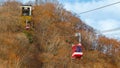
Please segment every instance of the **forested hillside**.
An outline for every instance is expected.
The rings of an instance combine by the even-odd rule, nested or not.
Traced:
[[[65,10],[62,5],[57,2],[49,2],[46,0],[44,0],[44,3],[42,3],[32,6],[34,7],[32,15],[32,21],[34,25],[33,29],[27,31],[23,25],[24,23],[21,18],[21,14],[20,6],[23,4],[15,1],[10,1],[6,2],[1,6],[0,7],[0,68],[119,68],[120,66],[120,41],[114,39],[110,39],[102,35],[96,35],[96,30],[86,24],[78,17],[70,12]],[[72,44],[74,44],[78,43],[78,39],[74,36],[76,32],[80,32],[82,37],[81,42],[84,48],[83,50],[84,54],[81,60],[72,60],[71,57],[71,48]]]

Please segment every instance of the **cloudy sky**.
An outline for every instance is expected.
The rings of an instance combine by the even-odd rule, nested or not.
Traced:
[[[103,6],[114,3],[119,2],[120,2],[120,0],[60,0],[61,4],[62,2],[64,6],[68,11],[71,11],[78,14],[83,21],[94,28],[100,31],[111,30],[111,29],[120,28],[120,3],[115,5],[114,5],[104,8],[94,11],[88,13],[80,14],[81,13],[85,11],[86,11],[97,8]],[[120,29],[117,31],[116,31],[104,33],[106,35],[111,35],[115,37],[120,37]]]
[[[115,5],[114,5],[104,8],[94,11],[88,13],[80,14],[82,12],[97,8],[103,6],[117,2],[120,2],[120,0],[59,0],[59,2],[63,4],[65,9],[72,12],[76,13],[81,17],[79,18],[83,20],[81,21],[83,21],[87,24],[100,31],[109,30],[117,28],[120,28],[120,7],[120,3]],[[114,37],[119,37],[120,39],[120,29],[119,30],[105,33],[103,34],[110,36],[108,35],[112,35]],[[31,1],[35,1],[33,0],[20,0],[25,3],[26,2]]]

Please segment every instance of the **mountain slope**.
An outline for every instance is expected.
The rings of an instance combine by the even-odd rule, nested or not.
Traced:
[[[11,1],[13,2],[8,2],[3,5],[0,11],[0,38],[0,67],[7,68],[56,68],[119,68],[120,66],[120,52],[119,54],[120,46],[119,47],[120,42],[118,41],[113,39],[109,39],[103,36],[98,36],[100,37],[96,38],[95,30],[91,27],[87,25],[83,22],[76,16],[70,12],[66,11],[60,4],[46,3],[35,6],[32,7],[34,7],[32,19],[34,23],[34,29],[29,31],[30,30],[25,30],[22,24],[24,24],[25,23],[21,22],[20,15],[20,10],[19,8],[21,4],[17,2]],[[71,47],[72,43],[74,44],[78,43],[78,39],[74,36],[76,32],[80,32],[82,36],[82,44],[84,47],[84,55],[81,60],[72,60],[71,57]]]

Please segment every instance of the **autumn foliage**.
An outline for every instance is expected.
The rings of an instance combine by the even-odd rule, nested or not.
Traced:
[[[21,3],[14,1],[10,2],[7,2],[0,6],[0,67],[3,68],[119,68],[120,66],[120,42],[114,39],[110,39],[104,36],[100,35],[101,36],[96,36],[96,34],[95,29],[87,25],[79,19],[80,18],[75,15],[70,12],[65,10],[61,4],[57,3],[51,3],[47,2],[43,4],[35,5],[33,6],[34,8],[32,15],[32,21],[34,24],[34,28],[31,30],[25,30],[23,24],[26,24],[21,20],[20,7]],[[80,32],[82,36],[81,41],[83,42],[81,42],[84,48],[83,53],[84,51],[84,55],[81,60],[72,60],[71,57],[71,45],[74,44],[78,43],[78,39],[74,36],[76,32]]]

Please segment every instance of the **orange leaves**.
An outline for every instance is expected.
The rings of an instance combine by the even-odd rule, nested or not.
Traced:
[[[105,37],[100,37],[99,40],[100,44],[108,45],[109,43],[109,39]]]
[[[114,39],[110,39],[105,37],[100,37],[98,40],[100,44],[106,45],[110,46],[108,45],[113,45],[115,47],[119,47],[120,42]]]
[[[19,29],[20,23],[20,18],[19,17],[20,13],[20,9],[18,8],[20,8],[20,4],[19,4],[16,2],[8,2],[4,4],[0,10],[0,15],[1,13],[0,18],[0,29],[1,31],[0,32],[12,32],[10,31],[15,32]]]
[[[101,36],[100,38],[99,36],[98,42],[99,46],[99,50],[101,47],[101,51],[108,55],[112,55],[113,56],[119,52],[120,42],[114,39],[107,38],[103,36]]]
[[[42,53],[38,54],[38,56],[40,61],[45,63],[46,62],[50,62],[51,59],[55,60],[52,58],[54,58],[53,54],[47,53]]]

